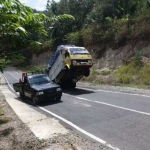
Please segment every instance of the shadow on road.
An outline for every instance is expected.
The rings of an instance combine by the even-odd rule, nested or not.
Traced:
[[[62,101],[48,100],[43,100],[43,102],[41,102],[37,105],[42,107],[44,106],[53,105],[64,102]],[[26,98],[23,100],[22,100],[18,97],[16,98],[15,99],[19,101],[27,104],[31,106],[35,107],[37,106],[33,104],[31,100],[32,99]]]
[[[79,95],[88,94],[95,93],[93,91],[84,89],[77,88],[75,89],[67,89],[63,90],[63,94],[64,93],[76,96]]]
[[[52,100],[54,101],[45,101],[39,104],[38,105],[38,106],[43,107],[45,106],[58,104],[64,102],[62,101],[56,101]]]

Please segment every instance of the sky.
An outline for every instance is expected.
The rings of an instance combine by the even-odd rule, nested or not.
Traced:
[[[39,11],[45,10],[46,6],[47,0],[19,0],[27,6],[31,6],[29,7],[33,8],[37,10],[41,10]],[[60,0],[55,0],[57,2]]]

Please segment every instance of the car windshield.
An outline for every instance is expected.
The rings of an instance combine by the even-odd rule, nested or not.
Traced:
[[[41,76],[30,78],[29,81],[31,85],[42,84],[43,84],[51,82],[49,77],[45,75],[46,76]]]
[[[69,48],[71,56],[72,55],[76,55],[78,54],[82,55],[87,54],[85,55],[90,55],[88,51],[84,48]]]

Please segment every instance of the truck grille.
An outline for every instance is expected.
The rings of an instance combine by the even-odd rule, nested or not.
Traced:
[[[78,63],[84,62],[87,63],[89,61],[86,59],[79,59],[75,61]]]

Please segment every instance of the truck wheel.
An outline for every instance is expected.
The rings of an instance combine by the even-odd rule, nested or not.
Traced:
[[[70,88],[75,89],[76,85],[76,82],[70,82]]]
[[[57,97],[56,96],[56,101],[58,101],[58,103],[61,99],[61,96]]]
[[[32,96],[32,101],[34,105],[37,105],[38,104],[38,100],[36,96]]]
[[[86,78],[87,77],[90,75],[90,70],[88,69],[86,69],[84,74]]]
[[[25,97],[23,93],[21,92],[19,92],[19,96],[21,100],[24,100]]]

